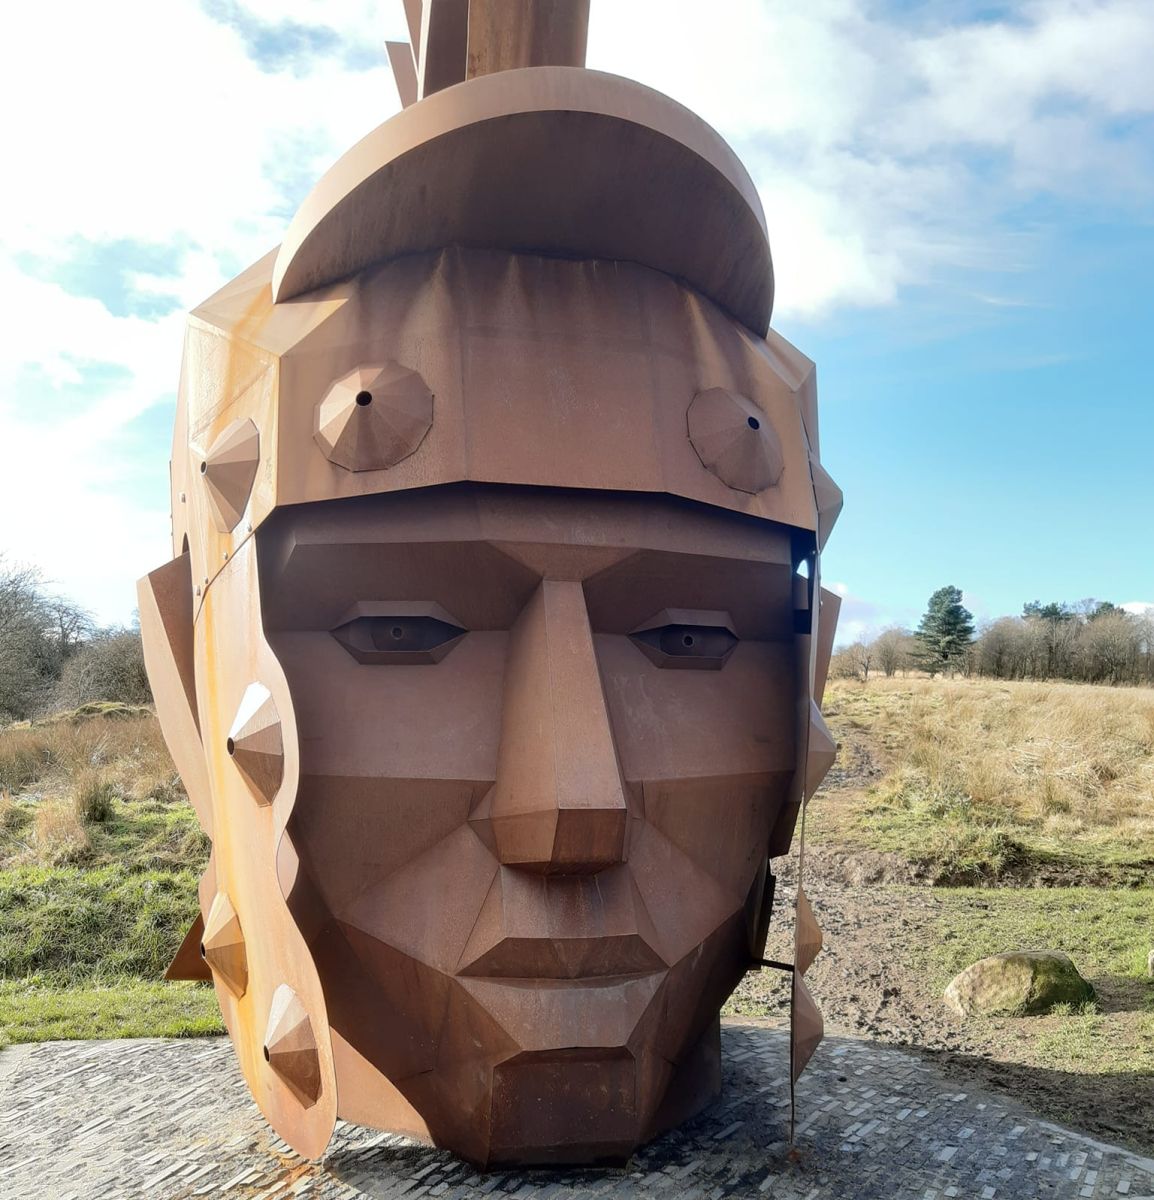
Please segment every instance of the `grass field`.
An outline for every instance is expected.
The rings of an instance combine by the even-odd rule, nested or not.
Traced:
[[[813,809],[809,828],[816,840],[892,853],[918,864],[932,883],[974,883],[1011,880],[1147,884],[1154,875],[1154,689],[990,681],[883,678],[864,684],[835,680],[826,695],[825,713],[842,750],[830,785]]]
[[[934,894],[940,908],[929,940],[908,950],[914,964],[923,967],[929,988],[938,995],[954,975],[977,959],[1009,949],[1061,948],[1073,957],[1083,975],[1094,983],[1098,998],[1075,1012],[1057,1011],[1045,1018],[989,1021],[986,1028],[1002,1053],[1014,1059],[1027,1029],[1032,1047],[1031,1061],[1048,1069],[1096,1074],[1147,1073],[1154,1077],[1154,987],[1146,973],[1147,954],[1154,944],[1154,889],[1014,889],[944,889]]]

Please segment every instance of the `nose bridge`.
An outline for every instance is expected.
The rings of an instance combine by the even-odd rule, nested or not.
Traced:
[[[622,861],[626,824],[625,796],[581,583],[545,580],[539,585],[511,631],[504,689],[501,739],[490,813],[498,855],[503,863],[551,873],[592,872]]]

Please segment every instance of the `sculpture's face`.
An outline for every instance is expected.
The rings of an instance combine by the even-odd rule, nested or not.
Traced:
[[[279,509],[258,532],[264,628],[291,690],[300,750],[299,790],[286,831],[316,892],[311,940],[334,1036],[397,1086],[442,1144],[487,1161],[620,1156],[700,1102],[717,1067],[714,1018],[749,961],[749,926],[769,835],[785,804],[795,764],[796,681],[789,532],[783,527],[654,496],[463,485]]]

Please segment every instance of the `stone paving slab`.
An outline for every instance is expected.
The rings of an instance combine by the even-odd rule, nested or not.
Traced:
[[[975,1198],[979,1200],[1154,1199],[1154,1162],[1042,1121],[1010,1100],[959,1086],[909,1054],[855,1040],[829,1037],[819,1050],[799,1086],[800,1120],[795,1150],[788,1146],[787,1040],[783,1029],[723,1026],[725,1088],[719,1101],[695,1121],[642,1149],[626,1169],[479,1173],[449,1155],[408,1140],[339,1121],[327,1155],[320,1164],[302,1161],[269,1130],[252,1104],[226,1040],[58,1042],[0,1052],[0,1197],[64,1200],[165,1200],[203,1196],[274,1200],[305,1196],[325,1200],[526,1198],[662,1197],[666,1200],[718,1200],[725,1196],[777,1197],[783,1200]]]

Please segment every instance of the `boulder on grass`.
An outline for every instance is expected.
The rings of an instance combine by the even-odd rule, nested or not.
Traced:
[[[944,993],[945,1003],[960,1016],[989,1015],[1014,1016],[1043,1014],[1059,1004],[1082,1004],[1094,998],[1094,989],[1080,974],[1068,955],[1057,951],[1024,951],[1001,954],[982,959],[964,970],[951,981]]]

